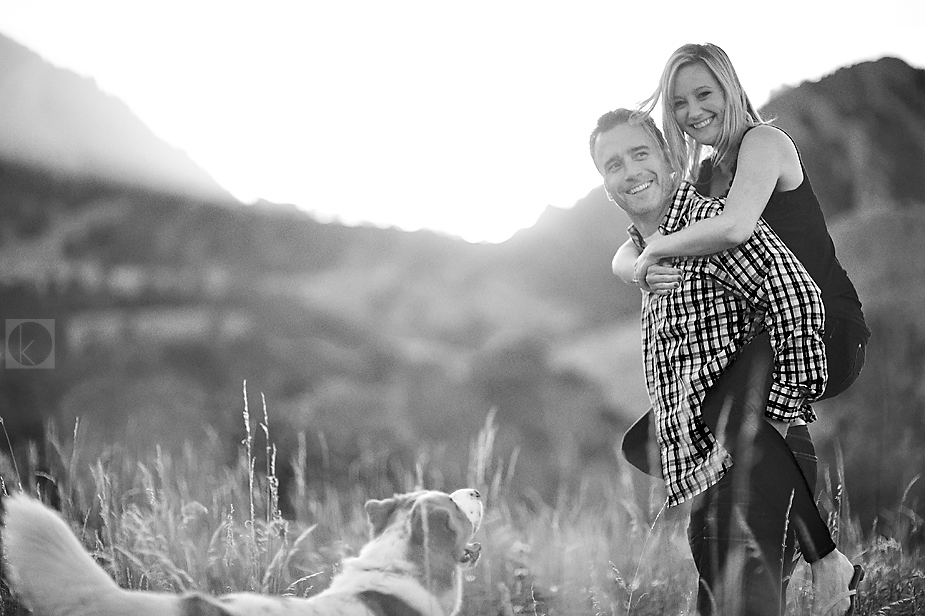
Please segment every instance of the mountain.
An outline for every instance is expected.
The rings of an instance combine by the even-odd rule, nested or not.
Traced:
[[[36,54],[5,36],[0,37],[0,159],[39,167],[75,178],[93,178],[130,184],[205,200],[234,201],[233,197],[184,153],[155,136],[121,101],[100,91],[94,81],[51,65]]]
[[[776,118],[775,123],[790,133],[799,147],[809,174],[827,216],[832,218],[854,211],[889,203],[904,207],[921,205],[925,199],[925,70],[911,67],[899,59],[887,57],[843,68],[815,82],[806,82],[777,94],[760,112],[767,118]]]

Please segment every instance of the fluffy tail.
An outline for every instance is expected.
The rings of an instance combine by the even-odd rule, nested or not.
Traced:
[[[114,581],[88,554],[67,525],[57,514],[36,500],[21,494],[4,499],[4,516],[3,543],[12,590],[34,613],[43,616],[85,616],[105,614],[132,614],[136,616],[151,614],[171,614],[177,597],[145,593],[133,593],[120,589]]]

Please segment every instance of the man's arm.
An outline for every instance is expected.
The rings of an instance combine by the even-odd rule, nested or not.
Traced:
[[[636,260],[641,253],[631,237],[618,249],[612,261],[612,268],[614,275],[627,284],[635,284],[636,282],[633,276],[633,268]]]

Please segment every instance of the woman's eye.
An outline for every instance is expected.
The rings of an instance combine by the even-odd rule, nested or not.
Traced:
[[[675,101],[674,102],[674,107],[675,109],[679,109],[683,108],[686,104],[685,101],[681,100],[677,100]]]
[[[701,91],[698,95],[699,100],[703,100],[709,97],[712,93],[711,91]]]

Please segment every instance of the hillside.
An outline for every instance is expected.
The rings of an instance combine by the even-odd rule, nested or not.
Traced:
[[[576,481],[592,467],[615,473],[613,445],[631,420],[645,410],[638,335],[639,292],[614,280],[608,264],[625,235],[627,219],[597,188],[569,209],[548,208],[533,227],[498,245],[475,245],[434,233],[322,223],[289,204],[237,205],[182,155],[135,125],[121,146],[106,137],[128,117],[124,105],[95,90],[93,83],[50,66],[8,41],[0,41],[9,51],[0,58],[0,318],[55,319],[55,370],[0,370],[0,406],[14,442],[40,433],[44,418],[55,418],[62,433],[70,434],[78,416],[89,450],[116,442],[141,450],[156,441],[173,448],[212,429],[227,438],[229,458],[235,454],[244,380],[254,401],[263,392],[278,430],[281,459],[288,459],[300,433],[309,438],[309,463],[345,473],[367,447],[399,457],[428,442],[449,470],[465,464],[470,440],[491,408],[497,409],[499,456],[518,456],[518,481],[545,495],[553,494],[557,480]],[[841,259],[857,283],[874,333],[864,380],[833,408],[820,430],[820,448],[854,439],[861,421],[895,418],[864,433],[908,460],[925,462],[922,394],[913,386],[923,368],[925,319],[921,316],[922,261],[925,148],[923,71],[886,59],[850,67],[781,93],[763,110],[794,135],[826,208]],[[135,159],[164,156],[183,168],[159,190],[138,170],[113,173],[109,158],[126,159],[125,146]],[[871,487],[855,476],[867,520],[900,495],[904,486]],[[845,463],[859,476],[884,464],[867,456],[875,449],[853,442]],[[28,86],[55,102],[31,117],[21,109]],[[19,148],[31,134],[43,148],[27,154]]]
[[[831,218],[853,210],[866,209],[887,203],[908,207],[922,205],[925,192],[925,70],[911,67],[895,57],[845,67],[816,82],[807,82],[778,94],[760,111],[766,118],[776,118],[776,123],[789,132],[800,148],[804,161],[826,214]]]
[[[76,179],[92,178],[175,193],[190,198],[233,202],[232,196],[183,153],[155,136],[129,109],[123,102],[100,91],[92,80],[50,65],[38,55],[5,36],[0,37],[0,159],[35,166]]]

